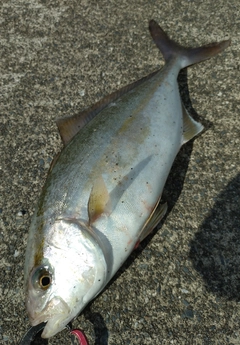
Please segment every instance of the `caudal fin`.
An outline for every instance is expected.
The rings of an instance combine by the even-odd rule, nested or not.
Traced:
[[[166,62],[172,59],[178,59],[180,69],[188,66],[208,59],[216,55],[225,49],[231,44],[231,40],[227,40],[219,42],[216,42],[196,48],[187,48],[182,46],[169,38],[167,34],[163,30],[153,19],[149,23],[149,29],[152,37],[155,43],[162,53],[164,58]]]

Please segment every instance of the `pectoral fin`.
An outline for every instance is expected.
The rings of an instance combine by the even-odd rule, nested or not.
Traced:
[[[89,224],[91,224],[99,218],[103,213],[107,213],[109,210],[109,204],[110,198],[104,181],[101,175],[95,181],[92,188],[89,199],[88,204],[88,210]]]
[[[142,230],[139,238],[139,242],[140,242],[150,234],[153,229],[157,226],[160,221],[164,216],[166,214],[167,208],[167,203],[161,204],[159,204],[160,198],[159,200],[156,205],[156,206],[149,217]]]

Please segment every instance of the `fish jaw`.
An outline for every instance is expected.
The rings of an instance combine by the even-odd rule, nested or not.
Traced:
[[[43,310],[34,309],[34,303],[27,303],[27,310],[29,315],[30,323],[33,327],[43,322],[47,322],[41,335],[44,338],[48,338],[53,336],[62,330],[68,323],[73,318],[71,314],[70,309],[65,301],[60,297],[54,297],[46,306]]]

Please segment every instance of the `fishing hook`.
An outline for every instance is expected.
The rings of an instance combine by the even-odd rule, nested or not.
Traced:
[[[25,334],[22,338],[19,344],[20,345],[43,345],[48,344],[48,343],[47,339],[45,339],[41,338],[41,332],[45,326],[47,324],[44,322],[36,326],[32,326]],[[71,345],[89,345],[89,344],[86,337],[82,331],[77,329],[72,329],[72,325],[70,322],[66,327],[70,332]]]

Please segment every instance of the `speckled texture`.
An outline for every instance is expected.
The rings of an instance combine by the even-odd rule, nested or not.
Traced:
[[[27,234],[31,216],[52,158],[61,149],[61,142],[54,122],[56,118],[74,114],[110,92],[159,68],[162,64],[162,58],[152,41],[148,32],[148,20],[154,18],[174,38],[183,44],[192,46],[232,37],[232,46],[217,57],[191,68],[180,76],[181,90],[188,109],[203,122],[207,130],[193,142],[189,143],[182,148],[175,162],[164,193],[164,199],[168,201],[169,211],[158,232],[146,240],[133,254],[101,295],[96,298],[74,322],[74,327],[81,327],[88,337],[90,345],[183,344],[209,345],[240,344],[240,227],[239,204],[240,185],[239,150],[240,137],[239,84],[239,21],[240,13],[238,1],[189,1],[185,0],[155,1],[62,0],[49,2],[45,0],[5,0],[1,7],[0,124],[1,135],[0,156],[0,310],[0,344],[16,344],[29,326],[24,304],[23,279],[23,268]],[[64,331],[59,335],[50,340],[49,344],[69,344],[69,335]]]

